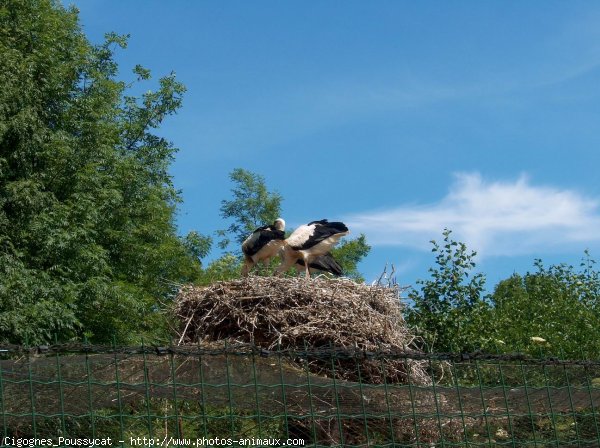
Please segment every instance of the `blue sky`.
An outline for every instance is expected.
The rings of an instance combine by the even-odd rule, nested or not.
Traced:
[[[374,248],[361,267],[368,281],[377,277],[387,262],[395,264],[399,283],[408,285],[425,276],[433,261],[429,239],[440,239],[444,226],[479,253],[478,268],[487,274],[490,287],[501,278],[531,269],[534,258],[542,258],[546,263],[567,262],[577,264],[586,248],[600,258],[600,184],[598,180],[600,132],[600,4],[594,2],[434,1],[219,2],[88,0],[76,2],[86,35],[97,43],[107,31],[131,34],[129,48],[118,55],[122,79],[133,79],[130,70],[137,62],[151,69],[156,78],[174,71],[188,89],[182,110],[160,129],[180,149],[171,174],[184,199],[178,220],[181,234],[193,229],[208,234],[227,225],[219,217],[220,201],[230,195],[229,171],[239,166],[265,176],[268,186],[284,195],[283,216],[291,227],[317,219],[344,220],[355,236],[363,231]]]

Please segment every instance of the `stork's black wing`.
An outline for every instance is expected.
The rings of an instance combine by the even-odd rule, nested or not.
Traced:
[[[347,227],[344,223],[340,222],[330,222],[326,219],[322,219],[324,220],[315,221],[308,223],[309,227],[310,225],[325,226],[330,227],[334,229],[339,231],[334,233],[342,233],[348,231]]]
[[[327,255],[320,256],[308,263],[310,268],[330,273],[334,275],[339,276],[343,275],[343,269],[335,259],[329,254],[325,254]],[[300,259],[296,262],[305,267],[304,259]]]
[[[326,225],[328,224],[328,220],[326,219],[321,219],[323,220],[313,221],[308,223],[307,225],[314,225],[312,224],[321,225]]]
[[[308,226],[314,226],[314,231],[300,246],[291,246],[296,250],[305,250],[314,246],[324,240],[334,235],[347,232],[348,230],[347,226],[341,222],[329,222],[326,220],[314,221],[308,224]]]
[[[243,244],[242,249],[243,253],[248,256],[253,256],[268,243],[273,240],[285,240],[285,232],[280,230],[275,229],[270,226],[264,226],[257,229],[253,232],[254,238],[250,238],[249,244]]]

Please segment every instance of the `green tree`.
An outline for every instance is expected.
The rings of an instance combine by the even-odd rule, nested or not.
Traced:
[[[200,285],[209,285],[217,281],[225,281],[237,279],[241,277],[241,268],[240,257],[230,253],[226,253],[210,263],[203,271],[196,283]]]
[[[573,266],[562,264],[545,267],[540,259],[535,262],[536,271],[527,273],[523,276],[516,274],[498,283],[491,297],[492,307],[489,319],[493,324],[488,327],[493,342],[501,341],[501,348],[508,351],[528,351],[534,354],[542,353],[571,358],[598,358],[600,354],[600,342],[597,337],[600,332],[600,281],[598,273],[593,267],[594,262],[587,252],[578,272]],[[532,341],[532,337],[541,338],[547,342]]]
[[[187,234],[183,240],[183,243],[189,254],[194,258],[201,262],[201,260],[209,254],[212,247],[212,238],[208,236],[200,234],[196,231],[192,231]]]
[[[233,198],[223,200],[220,211],[223,218],[232,221],[228,228],[216,233],[223,238],[219,244],[222,249],[226,248],[233,238],[235,242],[241,244],[250,233],[261,226],[273,223],[281,215],[281,203],[283,199],[279,193],[269,191],[267,187],[263,176],[241,168],[236,168],[230,174],[230,179],[234,184],[231,190]]]
[[[476,265],[474,260],[476,252],[467,250],[466,244],[452,240],[451,230],[445,229],[443,233],[444,238],[443,245],[432,240],[432,252],[436,254],[436,266],[429,269],[430,279],[416,281],[420,288],[411,290],[408,296],[413,305],[407,309],[406,317],[408,324],[416,330],[430,350],[441,351],[470,351],[480,348],[482,341],[481,325],[485,317],[488,306],[483,296],[485,285],[485,277],[481,272],[469,277]]]
[[[198,244],[192,235],[185,241],[177,236],[174,221],[175,208],[180,200],[167,171],[176,150],[172,144],[154,133],[164,119],[180,107],[185,88],[171,75],[161,78],[155,91],[149,91],[138,98],[125,94],[132,85],[116,79],[118,67],[113,58],[114,49],[126,47],[127,37],[109,34],[102,45],[91,45],[81,31],[76,10],[64,8],[57,0],[6,0],[0,7],[0,341],[37,343],[80,335],[85,332],[96,341],[131,341],[143,335],[148,338],[166,333],[166,320],[158,311],[176,290],[174,285],[197,278],[200,271]],[[138,66],[133,70],[138,83],[150,79],[150,71]]]
[[[234,252],[227,252],[209,264],[203,271],[197,282],[201,284],[209,284],[215,281],[229,280],[239,278],[241,274],[241,252],[240,245],[255,229],[261,226],[273,223],[281,215],[281,203],[283,199],[279,193],[268,190],[264,177],[256,173],[240,168],[236,168],[228,175],[233,185],[231,190],[233,198],[222,200],[220,212],[223,219],[230,221],[230,225],[225,229],[217,230],[216,235],[221,238],[218,245],[222,249],[232,248]],[[233,243],[237,244],[232,247]]]
[[[338,246],[331,251],[332,256],[335,258],[342,267],[345,275],[359,282],[365,281],[358,269],[358,264],[367,256],[371,248],[367,243],[365,234],[360,234],[356,239],[343,239]]]

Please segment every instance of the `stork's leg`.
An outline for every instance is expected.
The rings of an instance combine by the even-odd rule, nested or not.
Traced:
[[[279,265],[273,270],[272,275],[277,276],[278,276],[280,272],[279,270],[284,263],[285,263],[286,257],[286,251],[284,246],[280,246],[282,247],[279,247],[276,255],[279,259]]]
[[[306,278],[310,279],[311,278],[310,274],[309,265],[309,258],[308,256],[304,258],[305,267],[306,277]]]
[[[247,277],[249,273],[250,270],[254,264],[253,260],[249,258],[245,258],[244,261],[244,263],[242,269],[242,275],[243,277]]]
[[[261,263],[262,267],[261,268],[261,272],[264,276],[267,272],[268,274],[268,267],[270,259],[268,256],[267,258],[263,258],[260,263]]]
[[[276,275],[281,275],[287,271],[295,262],[297,258],[296,259],[295,255],[291,252],[287,250],[286,249],[282,255],[282,262],[278,268],[276,270]]]
[[[248,263],[244,262],[244,264],[242,268],[242,277],[247,277],[249,273],[250,267],[250,265]]]

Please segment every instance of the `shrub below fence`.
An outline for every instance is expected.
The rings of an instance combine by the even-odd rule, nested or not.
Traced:
[[[331,348],[269,351],[249,346],[107,347],[84,345],[32,348],[8,347],[0,366],[0,419],[3,437],[111,437],[128,445],[131,437],[226,438],[302,438],[308,446],[395,446],[429,447],[433,446],[600,447],[600,361],[562,361],[554,359],[532,359],[521,356],[426,354],[391,352],[367,352]],[[408,378],[406,383],[370,384],[361,378],[361,368],[367,364],[370,370],[378,363],[386,369],[391,359],[406,364],[405,372],[411,372],[410,363],[419,363],[432,379],[430,384]],[[336,365],[355,365],[357,381],[340,380],[335,375]],[[331,376],[312,373],[311,364],[331,365]]]

